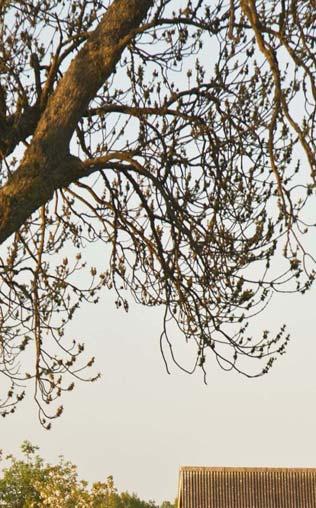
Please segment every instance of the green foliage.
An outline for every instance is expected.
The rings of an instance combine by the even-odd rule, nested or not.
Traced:
[[[9,466],[4,468],[2,478],[0,478],[0,506],[7,508],[40,508],[44,506],[50,508],[159,508],[154,501],[145,502],[136,495],[125,492],[119,494],[110,475],[105,482],[95,482],[89,490],[87,482],[78,478],[77,467],[70,462],[64,460],[62,456],[56,465],[47,464],[37,453],[38,448],[25,440],[20,447],[24,457],[21,461],[11,455],[5,456],[5,460],[9,461]],[[175,508],[176,504],[164,502],[161,508]]]
[[[38,489],[34,487],[37,484],[44,484],[48,479],[48,472],[41,458],[37,456],[32,456],[29,451],[25,449],[24,442],[21,448],[26,457],[27,461],[18,460],[10,454],[5,458],[11,462],[11,467],[4,470],[3,476],[0,480],[0,505],[15,508],[26,508],[36,506],[40,506],[40,495]]]
[[[112,504],[110,506],[114,508],[159,508],[154,501],[147,502],[140,500],[136,494],[129,494],[128,492],[124,492],[120,494],[116,493],[113,496]]]

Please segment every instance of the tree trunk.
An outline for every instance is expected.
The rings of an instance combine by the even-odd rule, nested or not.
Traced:
[[[69,155],[69,143],[78,122],[99,89],[113,72],[122,52],[131,39],[153,3],[153,0],[114,0],[102,18],[96,29],[74,59],[49,100],[20,166],[0,190],[0,242],[3,242],[22,225],[33,212],[51,199],[55,190],[70,184],[81,176],[82,165],[80,160]]]

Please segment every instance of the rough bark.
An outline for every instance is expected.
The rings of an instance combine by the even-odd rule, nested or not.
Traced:
[[[15,172],[5,186],[0,189],[0,243],[4,241],[23,224],[32,213],[51,198],[55,190],[67,185],[79,178],[82,168],[81,161],[69,155],[69,143],[78,122],[99,89],[113,72],[122,52],[135,33],[135,31],[146,15],[153,2],[152,0],[114,0],[97,27],[73,61],[51,97],[45,110],[39,121],[31,143],[20,166]]]

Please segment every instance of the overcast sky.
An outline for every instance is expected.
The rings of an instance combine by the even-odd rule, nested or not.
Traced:
[[[77,385],[76,390],[66,395],[63,400],[65,412],[49,432],[43,430],[38,421],[35,403],[30,398],[20,406],[14,416],[0,421],[0,448],[11,453],[17,453],[21,442],[26,439],[40,446],[40,453],[47,460],[55,462],[61,454],[78,465],[80,474],[83,478],[94,481],[103,480],[111,474],[120,490],[136,491],[143,499],[173,500],[177,493],[178,469],[182,465],[225,466],[289,466],[316,467],[316,419],[315,398],[316,392],[315,289],[306,295],[275,297],[266,312],[253,321],[253,330],[271,329],[275,331],[286,321],[292,335],[287,354],[281,358],[267,376],[254,380],[249,380],[234,373],[224,373],[210,357],[207,365],[208,385],[204,384],[200,372],[190,377],[171,366],[172,376],[166,373],[159,347],[159,337],[161,329],[161,312],[132,305],[129,314],[116,310],[114,303],[115,296],[109,292],[97,306],[88,307],[78,312],[69,335],[85,338],[88,351],[97,358],[96,368],[102,372],[102,379],[94,384]],[[193,360],[189,347],[182,349],[180,335],[177,339],[183,361],[189,365]],[[103,257],[102,245],[94,255]],[[315,250],[316,244],[312,238],[310,246]]]
[[[65,413],[54,425],[50,432],[42,430],[38,422],[34,403],[25,403],[13,417],[1,421],[1,447],[11,452],[16,452],[22,440],[27,439],[40,446],[42,456],[51,461],[56,461],[60,453],[77,464],[82,477],[91,480],[101,480],[112,473],[118,488],[136,491],[142,498],[155,500],[172,499],[176,496],[179,465],[236,466],[316,466],[315,355],[315,291],[306,296],[284,297],[275,302],[257,322],[258,328],[275,327],[286,320],[294,336],[286,355],[280,359],[268,376],[255,380],[248,380],[232,373],[224,373],[210,360],[208,367],[208,386],[204,385],[200,375],[190,376],[174,371],[171,376],[166,374],[159,350],[159,337],[160,325],[159,312],[133,306],[128,316],[114,308],[113,300],[109,293],[100,304],[79,315],[73,329],[75,335],[88,338],[87,343],[90,351],[96,354],[98,368],[102,369],[102,380],[92,385],[81,385],[64,399]]]

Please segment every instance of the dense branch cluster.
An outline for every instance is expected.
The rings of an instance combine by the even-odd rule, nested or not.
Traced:
[[[11,1],[1,2],[0,73],[0,153],[2,161],[1,217],[0,232],[5,244],[1,259],[0,369],[10,382],[7,398],[2,399],[3,415],[15,409],[28,379],[33,380],[42,424],[49,426],[47,405],[74,386],[68,375],[81,379],[81,372],[94,359],[78,364],[84,345],[65,338],[65,327],[83,301],[97,303],[100,288],[107,287],[115,290],[117,306],[128,310],[129,295],[144,306],[164,306],[161,348],[167,361],[167,350],[178,363],[169,329],[175,321],[186,340],[197,343],[193,371],[199,366],[204,370],[208,350],[224,369],[234,369],[249,376],[267,373],[276,357],[284,352],[288,339],[284,325],[275,336],[266,329],[256,338],[247,333],[248,318],[262,312],[274,291],[307,291],[314,279],[314,258],[304,249],[303,235],[310,230],[307,202],[313,198],[316,174],[315,156],[316,40],[313,1],[195,0],[178,3],[174,0],[148,1],[139,16],[140,22],[124,21],[128,1],[100,2],[93,0]],[[117,21],[115,16],[123,18],[120,39],[113,43],[113,59],[108,45],[93,69],[90,56]],[[23,217],[23,211],[15,203],[17,191],[30,212],[11,232],[9,215]],[[90,266],[88,244],[100,243],[100,266]],[[77,103],[70,96],[67,113],[63,111],[59,97],[72,86]],[[101,73],[99,89],[89,97],[91,71]],[[78,68],[87,82],[86,96],[80,102]],[[32,347],[35,352],[33,366],[24,371]],[[58,120],[64,115],[70,121],[62,130]],[[256,358],[255,371],[248,359]],[[50,187],[40,192],[48,180]]]

